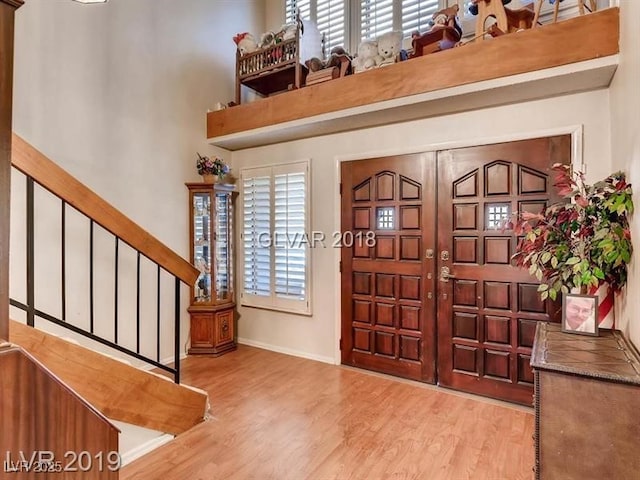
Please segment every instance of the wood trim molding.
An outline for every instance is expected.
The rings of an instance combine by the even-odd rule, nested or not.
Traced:
[[[39,361],[44,364],[58,377],[109,418],[175,435],[182,433],[205,419],[208,408],[208,396],[205,392],[174,383],[165,377],[139,369],[120,361],[15,321],[10,321],[10,341],[26,349]]]
[[[474,43],[369,71],[302,88],[207,114],[207,135],[209,139],[311,117],[396,99],[499,78],[576,63],[617,54],[619,50],[619,8],[611,8],[542,27],[502,36],[488,41]]]
[[[0,417],[2,421],[0,432],[0,444],[3,450],[3,460],[9,456],[14,463],[20,462],[20,451],[29,456],[43,450],[51,452],[56,460],[65,462],[66,452],[88,452],[91,458],[101,453],[106,462],[109,452],[118,451],[119,429],[98,411],[39,362],[21,348],[12,346],[0,350]],[[80,476],[87,480],[118,480],[119,474],[106,468],[97,468],[97,462]],[[16,478],[35,478],[39,477],[34,469],[30,474],[18,474]],[[11,465],[5,465],[3,471],[8,472]],[[49,478],[46,472],[42,477]],[[64,473],[64,478],[71,478]],[[11,477],[8,473],[4,478]]]
[[[4,3],[17,9],[18,8],[19,8],[24,4],[24,0],[0,0],[0,3]]]
[[[22,1],[12,0],[0,0],[0,339],[8,339],[9,291],[9,245],[11,168],[10,164],[12,109],[13,61],[14,47],[14,29],[15,9],[22,5]]]
[[[12,142],[12,165],[25,174],[32,177],[41,185],[93,220],[107,230],[118,237],[172,274],[179,278],[188,285],[192,285],[200,274],[196,268],[130,219],[64,170],[43,154],[17,135],[13,133]]]

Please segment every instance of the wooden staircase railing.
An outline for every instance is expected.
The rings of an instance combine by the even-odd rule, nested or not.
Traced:
[[[188,285],[193,284],[199,275],[198,270],[189,263],[135,223],[20,137],[14,133],[12,139],[12,166],[13,166],[76,209],[116,236]]]
[[[26,238],[24,243],[26,260],[26,301],[11,300],[11,305],[26,312],[27,324],[10,321],[9,340],[24,349],[71,389],[109,418],[174,435],[178,435],[204,420],[208,412],[208,396],[206,392],[179,384],[180,356],[181,282],[192,285],[199,273],[195,268],[15,134],[13,138],[12,166],[24,174],[26,185]],[[35,208],[38,197],[34,192],[39,188],[48,190],[53,196],[45,199],[60,205],[62,238],[61,243],[61,319],[36,307],[36,261],[56,261],[54,254],[38,258],[35,247],[37,234]],[[66,320],[66,290],[65,286],[66,256],[75,253],[75,244],[67,248],[65,237],[67,229],[65,219],[70,209],[76,210],[89,226],[89,271],[90,319],[88,328]],[[114,237],[114,277],[115,313],[113,331],[97,321],[94,326],[94,269],[94,223]],[[163,376],[144,371],[115,359],[34,328],[36,319],[47,321],[124,353],[173,375],[175,383]],[[141,257],[148,259],[157,271],[156,312],[153,328],[141,328]],[[127,326],[128,318],[120,318],[118,311],[118,282],[121,276],[125,279],[132,274],[137,274],[136,337],[132,343],[130,328],[126,338],[117,330]],[[173,307],[173,333],[169,324],[166,333],[161,327],[161,277],[173,278],[175,285]],[[137,260],[129,258],[130,263],[137,264],[137,271],[118,272],[119,250],[123,249],[123,243],[137,254]],[[160,334],[173,334],[173,366],[162,363],[160,356]],[[154,358],[141,350],[141,338],[156,340],[157,348]],[[51,242],[50,228],[46,228],[41,242]],[[100,315],[100,321],[108,323],[108,316]],[[47,278],[47,286],[59,279]],[[106,267],[105,263],[97,261],[98,267]],[[9,378],[21,373],[8,374]]]
[[[192,286],[199,274],[197,269],[88,188],[20,137],[14,134],[12,140],[12,166],[24,174],[26,178],[26,237],[24,242],[26,257],[26,298],[10,300],[11,305],[26,312],[26,324],[33,327],[36,319],[50,322],[138,359],[172,374],[176,383],[180,381],[180,321],[183,310],[181,303],[181,283]],[[39,309],[36,303],[36,291],[35,264],[39,257],[36,253],[35,193],[37,188],[46,189],[60,201],[62,239],[60,264],[61,274],[60,279],[47,279],[53,281],[59,280],[61,287],[60,313],[53,314]],[[80,327],[67,319],[67,259],[66,234],[66,219],[68,209],[81,213],[89,227],[88,247],[89,255],[89,279],[86,292],[73,292],[77,295],[89,295],[89,327]],[[95,224],[113,236],[112,264],[115,268],[113,290],[113,320],[110,325],[102,314],[100,325],[94,323],[96,298],[94,256],[94,228]],[[174,278],[173,325],[173,366],[168,365],[161,358],[161,337],[171,333],[161,322],[162,311],[170,311],[171,307],[161,303],[161,278]],[[118,310],[121,282],[133,282],[136,286],[136,304],[132,306],[136,310],[135,342],[129,337],[122,340],[122,330],[131,320],[122,318]],[[142,327],[141,317],[143,309],[141,297],[141,261],[146,258],[156,271],[153,282],[156,288],[155,314],[150,319],[148,309],[144,313],[144,325],[156,324],[151,329]],[[132,267],[136,272],[136,278],[122,277],[119,267],[123,247],[127,245],[133,250],[137,258]],[[144,352],[141,346],[141,338],[148,344],[155,343],[155,355],[150,355],[148,347]],[[110,268],[103,261],[97,268]],[[98,291],[98,295],[106,295],[103,289]]]

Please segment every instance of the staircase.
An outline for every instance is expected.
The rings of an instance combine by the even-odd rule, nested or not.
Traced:
[[[83,442],[90,442],[93,453],[118,451],[119,425],[150,444],[160,444],[203,421],[208,411],[207,393],[180,384],[181,317],[187,306],[182,304],[183,291],[194,282],[198,274],[194,267],[14,133],[12,141],[13,188],[24,192],[23,214],[13,218],[24,218],[23,230],[12,228],[12,234],[24,235],[22,241],[12,238],[11,263],[24,261],[24,269],[12,277],[11,316],[23,321],[10,321],[9,342],[0,347],[1,392],[0,415],[19,419],[8,430],[12,435],[1,438],[8,451],[86,449]],[[102,426],[106,433],[98,443],[87,441],[87,435],[79,435],[76,444],[70,446],[69,439],[48,435],[45,443],[29,444],[23,440],[44,427],[57,432],[69,424],[92,431],[94,423]],[[34,418],[48,418],[65,404],[42,401],[30,381],[44,382],[66,393],[65,401],[84,413],[61,418],[59,423],[35,422]],[[118,470],[86,472],[77,478],[118,478]],[[18,372],[32,371],[27,383],[16,380]],[[74,337],[74,342],[60,336]]]

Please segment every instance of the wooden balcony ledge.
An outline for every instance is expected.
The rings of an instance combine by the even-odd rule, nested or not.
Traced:
[[[619,8],[609,9],[524,31],[409,60],[389,66],[307,87],[207,114],[207,136],[209,143],[231,150],[236,150],[304,138],[494,106],[608,87],[618,65],[619,41]]]

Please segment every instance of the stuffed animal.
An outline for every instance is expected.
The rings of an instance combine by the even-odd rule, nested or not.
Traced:
[[[284,24],[276,35],[276,43],[278,43],[295,38],[297,33],[298,25],[297,23],[290,23],[288,24]],[[301,27],[301,33],[303,33],[303,29]]]
[[[401,53],[403,34],[399,31],[393,31],[381,35],[378,39],[378,55],[382,58],[377,63],[378,66],[386,66],[395,63],[397,55]]]
[[[240,33],[233,37],[233,41],[236,43],[239,54],[242,56],[255,51],[259,48],[256,41],[252,34],[248,32],[243,32],[245,33]]]
[[[321,70],[326,67],[325,66],[325,62],[324,62],[320,59],[316,57],[313,57],[305,61],[305,64],[310,72],[315,72]]]
[[[462,37],[463,32],[458,17],[459,8],[457,4],[452,6],[438,11],[433,14],[432,19],[429,23],[431,26],[431,31],[442,28],[451,27],[455,29],[459,37]]]
[[[325,68],[338,67],[342,67],[344,61],[347,64],[344,68],[344,75],[351,74],[351,65],[352,59],[342,46],[337,46],[332,48],[329,58],[324,61],[316,57],[312,57],[304,62],[310,72],[315,72]]]
[[[329,58],[325,61],[325,68],[337,66],[341,66],[341,58],[339,57],[345,56],[349,57],[348,58],[351,62],[351,57],[342,46],[337,46],[332,48],[330,54]]]
[[[357,57],[353,59],[352,64],[355,73],[359,73],[376,67],[383,59],[378,53],[378,45],[376,41],[370,40],[363,40],[358,47]]]
[[[258,47],[261,49],[269,47],[275,44],[276,40],[276,37],[274,32],[269,31],[264,33],[260,36],[260,41]]]

